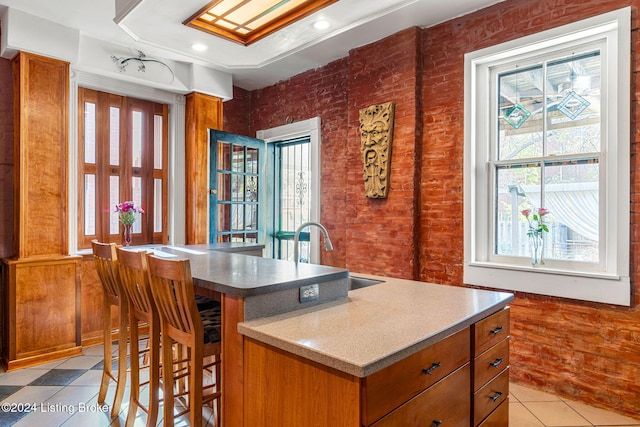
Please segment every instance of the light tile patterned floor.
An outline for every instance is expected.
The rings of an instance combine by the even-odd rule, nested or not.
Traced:
[[[129,388],[127,386],[121,410],[117,418],[111,420],[107,407],[107,413],[96,403],[102,373],[103,347],[99,345],[84,349],[84,355],[7,373],[0,371],[0,427],[10,426],[23,427],[43,426],[88,427],[124,426],[128,410]],[[204,406],[203,411],[204,426],[215,426],[215,413],[211,408]],[[140,426],[146,425],[146,415],[140,410],[135,425]],[[106,402],[111,403],[116,386],[111,386],[107,395]],[[177,420],[175,426],[188,426],[188,420]],[[162,413],[159,414],[158,425],[162,425]],[[141,391],[141,396],[146,396],[144,387]],[[114,345],[114,355],[118,347]],[[3,411],[10,408],[12,412]],[[33,408],[36,410],[24,410]]]
[[[610,427],[617,426],[640,427],[640,414],[637,420],[611,412],[589,406],[578,402],[562,399],[552,394],[546,393],[512,383],[510,383],[510,427],[594,427]]]
[[[0,371],[0,427],[11,426],[38,426],[91,427],[123,426],[128,409],[128,389],[118,418],[111,420],[107,413],[100,410],[97,404],[97,396],[101,377],[102,361],[102,346],[95,346],[84,349],[84,355],[7,373]],[[510,427],[610,427],[617,426],[640,427],[640,415],[637,420],[575,402],[561,399],[554,395],[538,391],[516,384],[511,384],[510,403]],[[202,413],[207,426],[213,426],[215,417],[213,411],[206,406]],[[4,404],[15,409],[25,409],[19,405],[29,404],[37,410],[32,411],[10,412],[2,411]],[[146,416],[140,411],[135,426],[146,424]],[[111,401],[115,388],[111,387],[107,397],[107,402]],[[188,426],[187,420],[176,423],[177,426]],[[161,415],[158,424],[162,423]],[[114,354],[118,350],[114,347]]]

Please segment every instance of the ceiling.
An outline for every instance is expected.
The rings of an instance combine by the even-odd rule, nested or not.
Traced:
[[[230,73],[236,86],[251,90],[271,85],[307,70],[316,68],[347,55],[351,49],[368,44],[411,26],[428,27],[491,5],[504,0],[341,0],[249,46],[245,46],[184,26],[182,22],[207,4],[208,0],[0,0],[0,4],[79,30],[81,34],[144,52],[148,56],[195,63]],[[327,20],[331,26],[323,30],[316,30],[312,25],[319,17]],[[201,53],[191,47],[196,43],[204,44],[209,48]]]

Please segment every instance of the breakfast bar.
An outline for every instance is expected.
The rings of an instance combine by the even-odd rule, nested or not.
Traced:
[[[245,408],[244,401],[245,386],[244,381],[244,338],[238,331],[238,323],[246,320],[275,315],[281,313],[319,305],[347,297],[349,272],[345,269],[309,264],[295,264],[291,262],[244,255],[215,250],[214,245],[154,246],[153,251],[157,256],[189,258],[194,285],[205,291],[218,293],[222,304],[222,425],[227,427],[248,425],[243,421]],[[300,287],[318,285],[318,298],[312,301],[300,303]]]

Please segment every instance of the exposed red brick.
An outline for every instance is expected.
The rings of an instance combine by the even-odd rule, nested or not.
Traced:
[[[459,285],[461,279],[463,252],[451,250],[449,241],[463,241],[463,223],[456,220],[462,217],[462,192],[453,190],[461,188],[463,181],[462,145],[463,139],[463,59],[465,53],[630,5],[634,7],[633,18],[633,50],[637,51],[639,22],[635,12],[640,2],[631,1],[511,0],[424,30],[423,122],[425,136],[423,150],[421,249],[420,260],[421,280]],[[639,214],[632,216],[632,264],[635,307],[631,309],[571,301],[526,294],[517,294],[512,311],[512,345],[511,376],[513,380],[637,417],[640,413],[640,387],[637,380],[640,376],[640,327],[638,301],[640,293],[638,245],[640,241]],[[632,156],[632,214],[638,210],[640,179],[637,172],[640,165],[637,156]],[[639,142],[638,107],[634,102],[632,137]],[[633,80],[632,96],[637,97],[639,75],[635,73]],[[633,56],[633,70],[640,71],[640,61]],[[638,150],[634,143],[632,154]]]
[[[248,133],[251,128],[251,92],[245,90],[234,86],[233,91],[233,99],[228,101],[223,104],[224,115],[223,124],[223,129],[227,132],[242,135],[255,137],[255,134],[251,135]]]
[[[463,287],[463,235],[464,54],[476,50],[627,6],[632,6],[633,100],[640,100],[640,60],[634,55],[640,44],[638,9],[640,0],[509,0],[424,30],[408,29],[378,42],[353,50],[348,57],[273,86],[253,92],[251,104],[252,131],[283,124],[288,114],[298,119],[321,115],[323,125],[323,168],[322,221],[330,227],[336,250],[323,255],[323,263],[347,267],[352,270],[401,277],[414,277],[421,280]],[[640,413],[640,209],[640,162],[637,153],[640,136],[640,109],[635,101],[632,108],[632,230],[631,263],[634,306],[626,308],[518,293],[512,307],[512,345],[511,380],[637,417]],[[390,196],[385,200],[369,200],[364,197],[359,149],[358,109],[385,101],[397,102]]]

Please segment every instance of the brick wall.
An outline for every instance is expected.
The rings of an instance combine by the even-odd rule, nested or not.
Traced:
[[[227,132],[242,135],[255,137],[255,133],[249,135],[251,124],[251,92],[234,86],[233,91],[233,100],[225,103],[224,108],[223,129]]]
[[[288,121],[298,121],[320,116],[321,120],[322,149],[321,170],[321,221],[327,228],[335,249],[330,252],[322,251],[322,263],[328,265],[344,265],[347,245],[345,241],[345,211],[346,207],[345,186],[346,175],[350,164],[347,154],[347,73],[346,60],[342,59],[334,62],[316,71],[310,71],[299,75],[285,82],[252,92],[251,125],[249,131],[244,135],[255,136],[257,130],[284,125]],[[235,99],[224,104],[225,125],[236,122],[237,117],[231,117],[227,105],[231,104],[231,111],[238,111]]]
[[[576,0],[510,0],[423,31],[424,73],[423,79],[424,129],[422,188],[421,250],[420,255],[421,280],[458,285],[462,282],[463,264],[463,198],[463,57],[465,53],[630,5],[638,8],[640,1],[600,0],[591,2]],[[632,309],[562,300],[518,293],[512,308],[512,338],[511,379],[593,404],[606,407],[631,415],[640,416],[640,306],[640,269],[638,245],[640,241],[640,214],[638,209],[640,177],[637,172],[637,143],[640,139],[637,119],[638,85],[633,83],[632,99],[635,118],[632,127],[632,280],[637,308]],[[634,8],[632,20],[632,47],[638,44],[637,12]],[[640,62],[634,53],[633,58],[634,81],[637,81]]]
[[[13,84],[11,68],[11,64],[9,60],[0,58],[0,257],[7,257],[13,255],[13,153]]]
[[[463,58],[465,53],[630,5],[634,7],[632,27],[633,64],[632,185],[632,278],[635,308],[625,308],[518,293],[512,307],[512,380],[636,417],[640,416],[640,254],[640,208],[637,144],[640,139],[637,84],[640,61],[635,54],[638,38],[637,0],[510,0],[425,30],[408,29],[386,39],[352,51],[348,57],[273,86],[252,92],[251,109],[251,136],[256,130],[284,124],[287,115],[297,120],[319,115],[323,123],[323,167],[322,220],[329,228],[337,250],[323,254],[323,263],[362,271],[461,286],[463,274]],[[358,133],[358,109],[385,101],[397,102],[390,194],[388,201],[364,199]],[[241,118],[229,117],[229,124]]]
[[[346,59],[339,60],[317,70],[307,72],[273,86],[253,91],[251,103],[251,131],[246,135],[253,136],[257,130],[283,125],[287,119],[296,121],[320,116],[322,125],[322,169],[321,222],[327,227],[335,249],[331,252],[322,252],[322,264],[346,266],[349,270],[408,278],[415,278],[417,234],[416,230],[419,194],[418,178],[421,122],[419,112],[420,47],[421,37],[419,28],[409,28],[376,44],[353,50]],[[396,103],[395,128],[391,162],[390,193],[388,199],[369,199],[364,196],[363,168],[360,153],[359,110],[369,106],[390,101]],[[225,130],[236,128],[243,119],[239,106],[247,102],[245,97],[225,103]]]
[[[347,172],[346,186],[343,190],[346,194],[346,266],[352,271],[414,279],[416,271],[417,215],[419,211],[417,194],[419,187],[415,174],[420,168],[420,156],[416,155],[421,143],[419,104],[420,106],[419,80],[421,76],[420,46],[421,38],[419,28],[410,28],[376,43],[356,49],[350,53],[348,61],[349,99],[347,115],[348,119],[347,158],[350,166]],[[359,122],[359,109],[390,101],[396,103],[395,112],[394,139],[392,145],[390,185],[389,196],[384,199],[369,199],[364,196],[363,169],[360,151]]]

